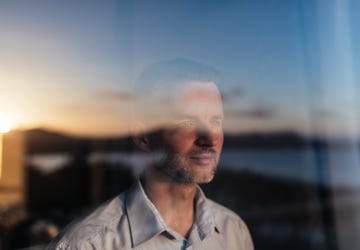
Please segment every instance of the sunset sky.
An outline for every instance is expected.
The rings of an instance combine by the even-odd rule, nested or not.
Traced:
[[[132,91],[132,85],[144,68],[153,62],[178,58],[186,58],[211,65],[221,72],[225,99],[224,105],[226,117],[225,132],[240,132],[293,130],[307,135],[314,134],[355,137],[359,132],[359,85],[358,76],[360,61],[359,1],[335,0],[324,1],[298,0],[277,0],[177,1],[129,1],[20,1],[0,0],[0,120],[7,120],[15,127],[27,128],[44,127],[79,135],[104,136],[126,134],[130,115],[129,104],[136,96]]]

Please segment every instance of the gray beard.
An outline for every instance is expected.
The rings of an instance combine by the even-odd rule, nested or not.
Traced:
[[[217,169],[217,161],[210,178],[207,178],[207,176],[203,176],[200,180],[195,180],[195,177],[193,173],[182,166],[184,164],[180,156],[176,155],[174,156],[164,155],[162,160],[160,160],[156,165],[155,163],[155,168],[165,176],[169,178],[174,182],[181,184],[193,184],[195,183],[200,184],[209,183],[213,178]]]

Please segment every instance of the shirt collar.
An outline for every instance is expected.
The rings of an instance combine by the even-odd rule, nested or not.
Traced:
[[[145,193],[139,180],[137,182],[126,194],[125,200],[128,219],[129,221],[133,247],[137,247],[140,244],[164,232],[169,232],[169,231],[163,219],[153,204],[149,199]],[[214,218],[205,196],[200,187],[198,187],[195,198],[196,209],[195,222],[200,240],[202,240],[214,232],[215,226]]]
[[[166,230],[166,225],[154,206],[148,198],[143,189],[139,180],[126,194],[126,204],[127,214],[129,221],[133,247],[135,247],[144,242],[148,240]]]
[[[214,232],[216,227],[214,217],[211,208],[208,204],[208,202],[203,192],[199,186],[198,185],[197,191],[195,197],[195,201],[196,207],[195,212],[196,210],[195,219],[195,224],[197,225],[200,239],[202,240],[213,233]]]

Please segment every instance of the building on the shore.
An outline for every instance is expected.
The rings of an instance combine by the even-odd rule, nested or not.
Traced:
[[[25,161],[24,137],[23,132],[19,131],[11,131],[11,132],[0,134],[0,212],[3,212],[13,207],[16,207],[24,205],[26,201],[25,192],[26,194],[25,185],[25,178],[24,159]]]

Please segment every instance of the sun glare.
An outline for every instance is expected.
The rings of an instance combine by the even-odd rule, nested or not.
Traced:
[[[6,133],[10,131],[11,129],[11,124],[9,120],[5,118],[1,117],[0,118],[0,133]]]

